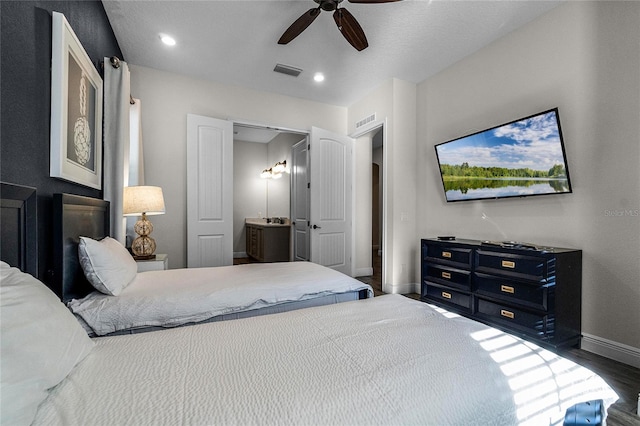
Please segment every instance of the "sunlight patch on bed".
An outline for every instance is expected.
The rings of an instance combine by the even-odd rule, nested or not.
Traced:
[[[458,318],[461,316],[459,315],[434,305],[428,304],[432,309],[441,314],[447,318]]]
[[[513,398],[516,405],[519,425],[563,424],[565,410],[577,403],[605,397],[616,399],[617,395],[611,390],[609,394],[603,395],[606,384],[601,378],[595,377],[591,371],[534,344],[520,339],[496,329],[491,328],[470,334],[499,366],[513,392]]]

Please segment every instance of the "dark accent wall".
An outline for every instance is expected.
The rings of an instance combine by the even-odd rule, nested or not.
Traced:
[[[117,56],[124,59],[101,2],[97,0],[73,1],[11,1],[1,0],[0,5],[0,70],[1,116],[0,139],[0,181],[31,186],[37,188],[38,228],[38,275],[41,280],[48,282],[53,261],[52,226],[52,194],[61,192],[102,198],[102,191],[54,178],[49,177],[51,78],[52,11],[63,13],[98,71],[102,75],[100,64],[104,57]]]

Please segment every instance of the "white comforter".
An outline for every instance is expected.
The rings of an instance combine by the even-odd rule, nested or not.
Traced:
[[[172,327],[194,322],[199,322],[219,315],[247,311],[290,302],[306,300],[320,296],[363,290],[367,290],[370,298],[374,293],[370,286],[337,271],[309,262],[284,262],[267,264],[254,264],[208,268],[179,269],[139,273],[130,285],[125,288],[119,296],[109,296],[95,291],[79,301],[75,299],[68,303],[69,308],[84,321],[98,336],[118,331],[153,326]]]
[[[399,295],[386,296],[239,320],[205,324],[150,333],[95,339],[95,350],[61,383],[41,406],[34,424],[98,425],[311,424],[352,424],[492,425],[543,424],[562,421],[565,409],[577,402],[603,398],[607,406],[618,397],[596,374],[537,346],[468,319],[452,315]]]

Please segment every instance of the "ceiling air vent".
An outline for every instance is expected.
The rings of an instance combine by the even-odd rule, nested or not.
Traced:
[[[376,120],[376,114],[374,113],[369,116],[361,120],[356,122],[356,129],[361,127],[367,124]]]
[[[274,69],[275,72],[277,72],[295,77],[299,76],[299,75],[302,71],[302,69],[297,68],[290,66],[281,64],[277,64]]]

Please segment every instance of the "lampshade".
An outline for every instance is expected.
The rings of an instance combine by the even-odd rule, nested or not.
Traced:
[[[133,186],[131,187],[125,187],[123,195],[123,215],[128,216],[132,216],[139,215],[143,213],[147,215],[157,215],[165,213],[165,208],[162,190],[162,188],[154,186]]]

